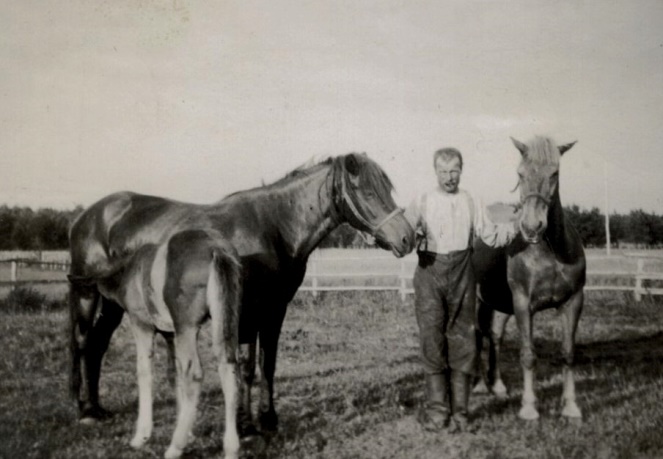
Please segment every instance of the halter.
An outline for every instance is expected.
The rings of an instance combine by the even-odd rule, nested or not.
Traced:
[[[341,200],[346,203],[354,218],[361,224],[367,228],[372,236],[375,236],[377,233],[385,224],[396,216],[404,213],[404,209],[397,207],[377,224],[374,224],[367,220],[361,213],[352,199],[348,191],[346,176],[346,170],[343,162],[341,162]]]
[[[551,203],[551,199],[539,193],[531,193],[520,199],[523,206],[529,198],[534,198],[538,199],[542,201],[549,207]]]

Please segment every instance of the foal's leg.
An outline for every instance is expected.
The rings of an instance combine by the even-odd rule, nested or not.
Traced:
[[[139,394],[139,405],[138,416],[136,424],[135,434],[129,445],[135,448],[140,448],[148,441],[152,433],[153,425],[153,400],[152,387],[153,383],[152,368],[153,346],[154,331],[150,328],[144,326],[132,320],[131,328],[136,342],[137,368],[137,374]]]
[[[563,393],[562,398],[563,406],[562,415],[571,418],[582,418],[581,411],[576,403],[574,376],[573,370],[575,346],[575,335],[579,319],[583,305],[583,291],[580,290],[560,308],[560,315],[562,322],[562,332],[563,334],[562,349],[564,361],[563,376]]]
[[[224,395],[225,417],[224,450],[226,459],[237,459],[239,450],[239,437],[237,429],[238,391],[237,364],[233,362],[229,362],[224,352],[220,352],[218,356],[219,360],[218,370]]]
[[[522,294],[518,295],[514,294],[514,310],[520,334],[521,341],[520,358],[523,371],[523,383],[524,381],[522,400],[522,406],[518,414],[521,419],[528,420],[535,420],[540,417],[535,405],[537,400],[534,391],[534,368],[536,357],[533,347],[532,325],[533,319],[532,315],[529,309],[529,299]]]
[[[198,354],[197,345],[198,328],[190,326],[184,328],[176,333],[175,341],[176,364],[178,377],[177,386],[178,410],[176,427],[169,447],[165,454],[166,459],[179,458],[183,451],[187,444],[195,419],[197,404],[199,399],[203,374]]]
[[[490,329],[488,367],[488,381],[490,385],[491,391],[496,397],[505,397],[507,394],[507,389],[503,382],[500,371],[500,361],[501,347],[507,322],[511,315],[495,310],[493,313],[492,325]]]

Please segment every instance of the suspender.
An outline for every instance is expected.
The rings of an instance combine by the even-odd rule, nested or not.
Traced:
[[[420,205],[421,213],[424,218],[420,218],[420,228],[417,232],[418,241],[417,246],[417,252],[426,252],[428,248],[428,225],[426,221],[428,193],[424,193],[421,199]],[[472,250],[475,234],[475,227],[474,223],[475,219],[475,210],[474,201],[471,195],[467,191],[462,193],[466,196],[468,205],[470,221],[470,227],[468,243],[468,248]]]

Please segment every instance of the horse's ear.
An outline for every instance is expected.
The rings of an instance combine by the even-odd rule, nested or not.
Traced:
[[[515,147],[520,151],[521,155],[525,155],[527,151],[527,146],[521,142],[512,137],[510,137]]]
[[[573,147],[577,142],[578,141],[576,141],[563,145],[558,146],[558,147],[560,154],[561,155],[562,155],[567,151]]]
[[[345,158],[344,164],[346,169],[350,174],[355,176],[359,174],[360,170],[360,166],[358,158],[356,153],[349,153]]]

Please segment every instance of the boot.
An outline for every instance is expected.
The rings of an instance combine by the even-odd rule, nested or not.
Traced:
[[[425,375],[426,387],[426,397],[416,418],[426,431],[440,431],[448,426],[450,417],[448,390],[449,386],[448,381],[448,373],[441,374]]]
[[[451,408],[452,413],[449,431],[450,433],[469,432],[468,410],[469,394],[471,379],[471,375],[456,371],[451,371]]]

